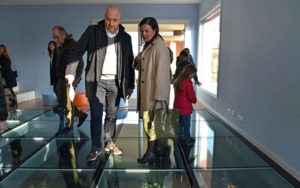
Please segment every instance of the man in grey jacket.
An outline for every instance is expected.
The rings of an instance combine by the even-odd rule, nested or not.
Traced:
[[[125,100],[130,97],[133,91],[135,78],[134,71],[132,67],[133,57],[131,38],[129,34],[125,32],[124,28],[120,23],[121,19],[119,9],[114,6],[109,6],[106,10],[105,15],[105,19],[101,21],[96,25],[89,26],[83,34],[76,45],[71,49],[68,61],[69,62],[66,73],[66,78],[70,84],[73,82],[78,60],[87,50],[87,60],[85,84],[86,84],[86,94],[89,101],[91,112],[91,127],[92,147],[91,151],[87,156],[87,160],[90,161],[95,160],[101,151],[101,138],[102,122],[103,108],[105,104],[106,115],[104,125],[105,135],[105,151],[109,152],[110,150],[115,155],[121,155],[123,151],[114,144],[113,139],[115,137],[116,121],[116,117],[121,96]]]

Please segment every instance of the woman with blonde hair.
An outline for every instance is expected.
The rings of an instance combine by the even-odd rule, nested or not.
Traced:
[[[16,77],[16,76],[12,70],[11,65],[11,59],[8,51],[6,46],[3,44],[1,44],[0,47],[0,67],[1,74],[3,78],[2,79],[3,88],[8,88],[9,91],[11,95],[11,99],[10,97],[11,102],[10,106],[12,106],[17,105],[16,96],[12,88],[16,86],[17,86]]]

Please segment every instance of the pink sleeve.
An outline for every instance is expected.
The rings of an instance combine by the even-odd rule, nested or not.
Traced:
[[[186,94],[188,99],[191,103],[195,103],[197,102],[197,98],[196,98],[192,83],[189,79],[188,81],[185,82],[186,88]]]

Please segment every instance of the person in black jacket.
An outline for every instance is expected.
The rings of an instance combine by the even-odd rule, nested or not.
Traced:
[[[57,84],[57,95],[58,103],[59,107],[62,107],[65,113],[67,120],[65,127],[63,130],[65,132],[69,131],[73,126],[74,119],[74,115],[79,117],[79,122],[78,127],[82,125],[87,116],[84,112],[77,109],[73,104],[70,98],[70,87],[76,88],[78,84],[81,79],[81,75],[83,70],[83,65],[84,65],[82,57],[79,58],[79,65],[76,69],[75,74],[75,80],[70,85],[65,79],[65,75],[67,64],[67,58],[69,54],[71,47],[75,45],[76,41],[72,37],[72,35],[69,35],[62,26],[54,26],[52,30],[53,37],[56,41],[59,46],[57,49],[56,77]]]
[[[66,73],[66,78],[71,84],[73,81],[78,60],[87,50],[86,83],[86,93],[91,109],[91,126],[92,148],[91,152],[87,155],[87,160],[91,161],[96,159],[101,151],[101,135],[103,108],[105,104],[106,115],[104,125],[105,133],[105,151],[112,151],[114,155],[121,155],[122,151],[112,142],[115,135],[116,123],[116,116],[121,96],[125,100],[130,97],[133,91],[135,78],[134,71],[132,67],[133,57],[131,38],[129,34],[125,32],[124,28],[120,23],[121,19],[119,9],[114,6],[109,6],[106,10],[105,15],[105,19],[101,21],[96,25],[89,26],[83,34],[76,45],[71,49],[68,61],[69,62]]]
[[[190,53],[190,52],[189,48],[184,48],[181,52],[187,53],[187,61],[188,61],[195,66],[196,66],[196,65],[192,56]],[[176,68],[177,68],[181,60],[180,61],[180,56],[178,56],[176,60]]]
[[[56,69],[57,55],[57,51],[56,42],[54,41],[50,41],[48,44],[48,54],[50,58],[50,83],[53,87],[53,90],[56,95],[57,95],[57,90],[56,83],[57,85],[56,76]]]
[[[182,50],[180,53],[179,59],[178,62],[179,62],[176,69],[175,74],[173,78],[172,83],[174,82],[183,70],[186,65],[193,64],[188,60],[189,54],[186,50]],[[198,79],[197,75],[195,75],[194,80],[195,80],[195,84],[199,86],[201,85],[201,84]]]
[[[2,83],[0,80],[0,131],[2,131],[6,129],[7,127],[8,126],[6,121],[8,114],[7,110],[6,105],[5,93],[3,87],[2,88]],[[0,76],[1,79],[2,75],[2,73]]]
[[[5,81],[4,85],[3,83],[3,88],[8,88],[9,91],[11,95],[11,99],[10,97],[11,102],[10,106],[14,106],[17,105],[16,95],[13,90],[13,87],[17,86],[16,76],[13,71],[11,67],[11,59],[6,46],[3,44],[1,44],[0,47],[0,61],[1,71],[3,78]]]

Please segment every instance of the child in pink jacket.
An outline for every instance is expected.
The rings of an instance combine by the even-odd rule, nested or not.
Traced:
[[[194,140],[190,135],[190,123],[191,115],[193,110],[192,103],[196,103],[197,101],[193,87],[193,83],[192,83],[191,79],[195,77],[197,70],[194,65],[190,64],[186,65],[182,72],[179,76],[174,82],[173,84],[175,93],[175,96],[173,108],[179,109],[179,126],[177,134],[178,139],[179,138],[181,129],[184,128],[184,132],[185,138],[188,143],[193,142]]]

